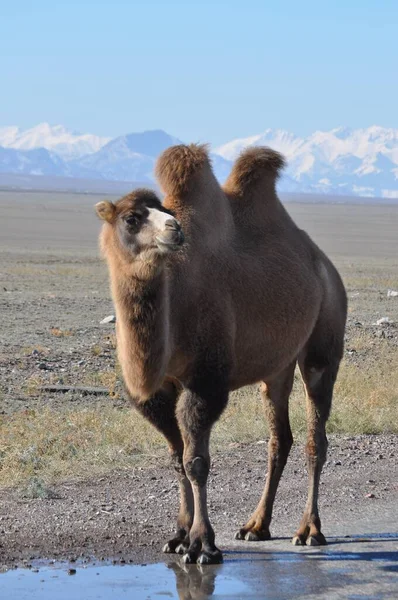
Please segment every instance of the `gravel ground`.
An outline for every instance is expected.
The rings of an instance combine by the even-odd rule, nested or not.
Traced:
[[[64,483],[53,487],[56,499],[24,499],[19,491],[0,490],[0,565],[25,565],[40,559],[113,559],[119,562],[155,562],[161,559],[161,547],[173,532],[178,505],[177,484],[171,468],[166,465],[153,464],[125,473],[102,477],[95,481]],[[346,522],[346,534],[350,535],[350,521],[370,512],[376,514],[388,506],[396,506],[398,519],[398,479],[397,436],[384,436],[331,437],[328,461],[325,466],[321,483],[320,510],[325,534],[334,536],[333,528],[327,523]],[[266,466],[266,446],[258,443],[250,445],[236,445],[214,455],[209,486],[209,510],[217,538],[224,541],[223,550],[231,546],[234,532],[243,524],[257,503],[262,491]],[[307,487],[303,448],[298,445],[293,447],[277,496],[271,530],[275,537],[291,537],[298,525],[305,502]],[[390,524],[395,531],[397,522]]]

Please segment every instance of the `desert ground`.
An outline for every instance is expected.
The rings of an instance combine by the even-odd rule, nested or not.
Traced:
[[[124,563],[161,560],[160,548],[172,531],[177,508],[177,487],[162,439],[130,409],[124,397],[115,356],[114,324],[100,325],[100,320],[113,313],[105,264],[99,258],[97,238],[100,226],[92,207],[102,196],[69,194],[0,192],[0,299],[1,303],[0,392],[0,566],[25,565],[40,559],[109,559]],[[387,293],[398,290],[398,205],[286,204],[293,217],[333,259],[345,280],[349,302],[346,348],[329,425],[330,454],[322,477],[320,508],[326,536],[352,534],[350,524],[364,515],[371,522],[373,517],[389,514],[390,530],[396,532],[398,512],[398,297]],[[213,464],[210,482],[210,514],[223,549],[234,548],[233,534],[256,505],[265,480],[267,431],[256,388],[248,388],[231,395],[230,404],[213,435]],[[287,542],[298,524],[304,506],[307,487],[303,445],[305,438],[305,409],[299,376],[290,403],[295,442],[276,500],[272,533]],[[47,391],[42,388],[55,385],[73,388],[65,393]],[[96,394],[83,394],[81,387],[96,388]],[[389,321],[376,324],[384,316]]]

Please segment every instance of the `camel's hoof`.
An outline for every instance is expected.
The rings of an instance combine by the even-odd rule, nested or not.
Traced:
[[[245,536],[245,540],[251,542],[255,542],[268,540],[272,537],[268,531],[264,531],[258,530],[260,531],[248,531]]]
[[[292,544],[295,546],[304,546],[306,543],[304,536],[303,536],[295,535],[292,540]]]
[[[163,553],[169,553],[174,554],[172,553],[182,554],[187,551],[188,547],[188,544],[184,544],[180,539],[172,539],[165,544],[162,549]]]
[[[235,533],[235,539],[239,540],[243,540],[253,542],[263,541],[271,539],[271,535],[270,535],[269,531],[260,531],[262,530],[252,531],[253,530],[246,531],[242,529]]]
[[[185,554],[182,557],[182,562],[186,564],[192,564],[196,563],[201,565],[218,564],[222,563],[223,559],[221,551],[218,548],[214,547],[214,550],[202,550],[198,553],[196,549],[187,550]]]
[[[208,551],[202,552],[199,556],[197,560],[197,563],[201,565],[217,564],[221,564],[223,561],[222,553],[217,549],[217,550],[209,552]]]
[[[197,558],[195,554],[191,552],[187,551],[182,557],[182,562],[186,564],[193,564],[196,562]]]
[[[309,536],[306,542],[307,546],[320,546],[327,545],[327,541],[322,533],[318,533],[318,534]]]
[[[174,553],[182,555],[187,552],[189,546],[188,545],[188,544],[182,542],[176,548]]]

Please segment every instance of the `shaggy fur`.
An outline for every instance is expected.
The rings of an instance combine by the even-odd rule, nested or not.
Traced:
[[[207,145],[192,144],[188,146],[184,145],[174,146],[163,152],[158,161],[156,167],[156,176],[161,187],[165,194],[177,197],[181,195],[185,195],[194,182],[195,175],[201,171],[205,165],[210,167],[210,162],[207,151]]]
[[[281,154],[267,147],[254,147],[243,151],[238,158],[224,187],[229,192],[241,197],[245,197],[245,193],[253,191],[253,187],[265,182],[274,186],[276,181],[285,165],[285,160]]]
[[[262,397],[271,432],[267,483],[257,509],[237,534],[237,538],[252,541],[268,538],[275,494],[292,442],[288,410],[288,404],[296,363],[300,368],[307,395],[308,429],[307,460],[309,475],[309,494],[302,522],[293,543],[314,545],[326,543],[320,528],[317,500],[320,474],[326,455],[325,424],[329,413],[334,383],[342,355],[346,314],[346,296],[340,277],[332,264],[308,236],[295,225],[275,194],[275,181],[284,162],[280,155],[266,148],[247,151],[239,158],[224,189],[219,186],[212,171],[205,147],[192,145],[169,148],[159,159],[157,169],[159,181],[166,194],[163,208],[152,192],[137,191],[109,208],[99,209],[99,216],[105,220],[101,237],[103,250],[108,264],[117,317],[117,347],[125,383],[132,402],[165,436],[179,474],[181,501],[176,534],[165,546],[165,552],[183,552],[185,562],[215,563],[221,560],[207,511],[206,486],[210,466],[209,439],[212,426],[227,404],[229,391],[261,381]],[[178,252],[163,254],[132,241],[132,247],[139,248],[138,254],[130,252],[124,241],[123,215],[133,213],[137,206],[153,203],[174,215],[182,225],[186,243]]]

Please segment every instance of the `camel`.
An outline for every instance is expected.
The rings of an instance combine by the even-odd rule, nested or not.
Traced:
[[[222,562],[222,553],[217,547],[207,508],[207,481],[210,467],[209,440],[212,427],[227,405],[229,392],[249,384],[260,383],[262,399],[269,425],[268,470],[264,491],[255,512],[234,536],[241,541],[269,540],[273,504],[279,482],[293,442],[287,407],[297,363],[300,369],[306,393],[308,428],[306,453],[309,482],[308,497],[302,520],[292,542],[297,545],[325,545],[318,509],[318,491],[321,472],[327,453],[325,426],[331,406],[333,389],[343,352],[347,294],[334,266],[306,233],[297,227],[277,197],[276,182],[285,161],[280,154],[266,147],[246,150],[237,160],[224,187],[220,187],[212,171],[207,149],[201,145],[178,145],[165,150],[158,160],[155,173],[165,196],[163,205],[154,191],[137,189],[114,203],[103,200],[95,206],[98,216],[104,221],[99,241],[109,269],[111,290],[116,312],[117,351],[127,393],[136,409],[166,437],[179,481],[180,505],[175,536],[164,545],[164,552],[183,554],[184,563],[212,564]]]

